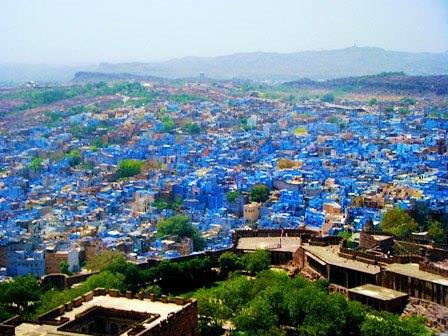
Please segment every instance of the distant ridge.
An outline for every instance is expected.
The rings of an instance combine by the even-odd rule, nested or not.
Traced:
[[[68,81],[72,79],[76,72],[82,71],[108,73],[175,78],[196,77],[203,73],[207,78],[226,79],[236,78],[262,80],[295,80],[301,78],[310,78],[316,80],[321,80],[344,77],[370,75],[385,72],[397,72],[402,71],[409,75],[448,75],[448,52],[438,53],[415,53],[385,50],[381,48],[371,47],[352,47],[344,49],[312,51],[289,53],[270,53],[266,52],[238,53],[229,55],[212,57],[185,57],[162,62],[145,63],[139,62],[113,64],[109,63],[101,63],[97,65],[81,67],[56,67],[40,66],[0,65],[0,82],[11,81],[36,80],[53,80]]]
[[[432,93],[438,95],[444,95],[448,94],[448,75],[409,76],[407,76],[402,73],[381,73],[383,74],[355,77],[351,77],[331,79],[324,81],[315,81],[308,79],[303,79],[284,83],[283,85],[296,88],[305,88],[336,89],[343,89],[351,91],[386,92],[393,93],[408,94],[412,93],[423,94]]]
[[[163,81],[163,78],[147,75],[140,75],[128,73],[109,73],[97,72],[79,71],[81,72],[76,72],[71,82],[78,83],[96,82],[103,81],[121,81],[125,80],[152,81]]]
[[[239,78],[265,80],[291,80],[305,77],[317,80],[354,76],[370,75],[385,72],[395,72],[402,71],[410,75],[423,75],[448,74],[448,53],[416,53],[389,51],[380,48],[366,47],[351,47],[337,50],[308,51],[293,53],[267,53],[263,52],[247,53],[239,53],[230,55],[213,57],[186,57],[159,63],[146,63],[100,64],[98,71],[107,72],[122,72],[142,74],[150,74],[162,77],[190,77],[197,76],[202,73],[211,78]]]

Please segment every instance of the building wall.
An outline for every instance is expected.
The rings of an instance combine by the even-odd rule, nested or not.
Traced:
[[[406,293],[413,297],[426,300],[440,304],[444,306],[448,307],[448,286],[436,283],[434,283],[420,279],[384,270],[382,274],[381,283],[382,286]]]
[[[139,336],[196,336],[197,334],[198,317],[197,302],[193,301],[188,304],[180,311],[175,314],[170,315],[167,319],[162,321],[157,325],[143,333],[139,334]]]
[[[79,265],[78,250],[70,250],[68,251],[46,252],[45,259],[45,266],[46,274],[56,273],[60,273],[60,266],[61,262],[67,262],[69,266],[69,272],[75,272],[79,270]]]
[[[244,218],[245,218],[250,221],[256,221],[259,219],[260,215],[260,204],[258,203],[252,202],[252,203],[244,205]]]

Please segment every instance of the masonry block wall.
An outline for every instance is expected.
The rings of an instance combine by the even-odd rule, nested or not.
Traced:
[[[197,334],[198,316],[197,301],[192,301],[184,307],[184,309],[175,314],[172,314],[168,316],[167,320],[162,320],[159,324],[148,330],[146,330],[136,336],[196,336]]]

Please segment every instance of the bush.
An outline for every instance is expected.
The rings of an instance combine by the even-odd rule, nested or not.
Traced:
[[[277,168],[280,169],[289,169],[294,167],[294,162],[291,160],[287,158],[282,158],[284,159],[278,159],[277,162]]]
[[[117,174],[119,178],[126,178],[134,176],[140,174],[143,164],[143,162],[139,160],[135,160],[125,159],[120,161],[118,165]]]
[[[205,246],[205,240],[201,236],[199,230],[192,225],[188,216],[184,215],[178,215],[162,220],[157,226],[157,236],[161,237],[169,235],[175,235],[182,239],[183,238],[191,238],[193,242],[193,247],[195,251],[203,250]]]
[[[321,101],[324,102],[330,103],[335,101],[335,96],[333,94],[329,93],[326,94],[321,97]]]
[[[270,193],[269,189],[266,185],[262,184],[256,184],[250,191],[250,200],[254,202],[257,202],[262,203],[268,200]]]
[[[255,274],[264,270],[269,269],[271,261],[269,251],[258,249],[254,252],[245,254],[242,261],[244,266],[246,270],[252,274]]]
[[[385,232],[396,236],[400,238],[404,238],[409,237],[411,233],[417,231],[417,224],[413,218],[405,212],[406,211],[395,206],[395,208],[388,210],[384,215],[382,220],[380,224],[381,229]]]
[[[231,191],[227,193],[226,196],[227,201],[231,203],[236,201],[239,197],[241,194],[241,192],[239,191]]]

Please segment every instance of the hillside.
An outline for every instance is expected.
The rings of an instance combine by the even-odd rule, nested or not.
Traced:
[[[0,65],[0,82],[32,80],[45,81],[67,81],[74,77],[76,72],[83,71],[107,73],[122,73],[170,78],[193,77],[203,74],[210,78],[226,79],[231,78],[243,78],[261,80],[293,80],[306,77],[317,80],[354,76],[359,76],[375,74],[383,72],[393,72],[402,71],[409,75],[448,75],[448,53],[415,53],[392,51],[370,47],[351,47],[337,50],[309,51],[293,53],[266,53],[262,52],[242,53],[213,57],[185,57],[157,63],[101,63],[97,65],[78,67],[59,67],[20,65]]]
[[[292,53],[241,53],[224,56],[212,57],[187,57],[160,63],[100,64],[98,68],[99,72],[125,72],[143,74],[150,74],[163,77],[184,77],[197,76],[202,73],[211,78],[237,78],[285,80],[307,77],[314,79],[324,79],[353,76],[359,76],[387,72],[403,71],[407,74],[414,75],[448,74],[448,53],[413,53],[390,51],[379,48],[364,47],[366,48],[351,47],[337,50],[311,51]]]
[[[405,75],[402,73],[381,73],[383,74],[366,76],[331,79],[324,81],[316,81],[308,79],[303,79],[284,83],[284,86],[298,88],[331,89],[342,89],[350,91],[385,92],[402,94],[407,93],[422,94],[433,93],[439,95],[443,95],[448,93],[448,75],[410,76]]]

